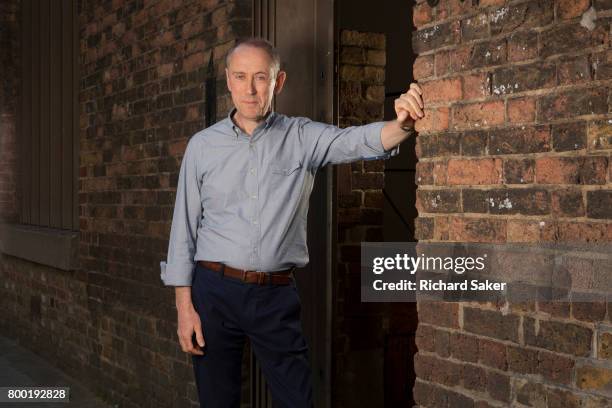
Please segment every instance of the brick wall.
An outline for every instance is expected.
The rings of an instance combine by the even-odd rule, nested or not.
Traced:
[[[2,331],[26,344],[108,401],[123,407],[198,407],[190,356],[180,350],[176,333],[176,314],[173,290],[163,287],[160,278],[159,261],[165,259],[180,162],[189,137],[204,127],[204,85],[210,54],[214,53],[218,119],[226,115],[231,103],[225,84],[223,57],[235,39],[251,34],[251,2],[243,0],[166,1],[87,1],[79,1],[80,66],[80,165],[79,192],[80,214],[80,271],[62,271],[10,257],[2,256]],[[8,15],[4,2],[0,8],[2,22]]]
[[[426,115],[417,127],[418,181],[417,204],[417,239],[424,241],[492,242],[612,242],[612,166],[611,162],[612,54],[610,47],[611,1],[477,1],[441,0],[435,9],[419,0],[414,8],[413,48],[419,55],[414,65],[415,78],[424,89]],[[418,378],[414,390],[419,407],[497,407],[506,406],[585,407],[608,407],[612,398],[611,313],[610,303],[558,303],[554,305],[532,302],[504,309],[489,303],[420,303],[415,366]]]
[[[0,5],[0,63],[3,68],[2,88],[0,92],[0,150],[2,154],[2,160],[0,164],[0,220],[12,222],[17,220],[17,187],[16,182],[18,169],[16,135],[18,105],[16,97],[19,89],[18,84],[19,77],[17,70],[19,66],[18,61],[19,38],[18,23],[19,0],[3,1]]]

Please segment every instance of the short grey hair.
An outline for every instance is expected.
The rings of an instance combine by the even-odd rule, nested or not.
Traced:
[[[257,37],[250,37],[238,41],[227,53],[225,57],[225,63],[226,67],[229,67],[230,58],[237,48],[241,46],[248,46],[256,48],[263,49],[269,56],[272,61],[273,76],[276,76],[280,70],[280,55],[272,43],[267,40],[263,38]]]

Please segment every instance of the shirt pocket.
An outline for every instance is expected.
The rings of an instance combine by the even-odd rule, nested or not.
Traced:
[[[302,167],[302,162],[290,162],[288,163],[278,163],[270,165],[270,169],[271,173],[286,176],[292,175],[297,173]]]

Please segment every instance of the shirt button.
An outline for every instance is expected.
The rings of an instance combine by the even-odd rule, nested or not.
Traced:
[[[257,199],[257,195],[251,195],[252,200],[253,199]]]
[[[256,224],[257,226],[258,222],[257,220],[253,220],[252,222],[255,226]]]
[[[255,174],[255,168],[251,168],[250,171],[251,174]]]

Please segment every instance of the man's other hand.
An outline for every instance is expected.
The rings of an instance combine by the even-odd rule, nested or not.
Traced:
[[[191,304],[178,308],[178,327],[177,332],[182,351],[185,352],[196,355],[203,355],[204,353],[202,349],[204,347],[205,343],[202,331],[202,326],[200,317],[192,305]],[[197,344],[194,344],[192,338],[195,331],[195,333]]]
[[[403,128],[414,128],[414,122],[424,116],[423,106],[424,107],[422,96],[423,92],[421,87],[416,83],[411,83],[407,92],[402,94],[395,100],[394,105],[398,123]]]

